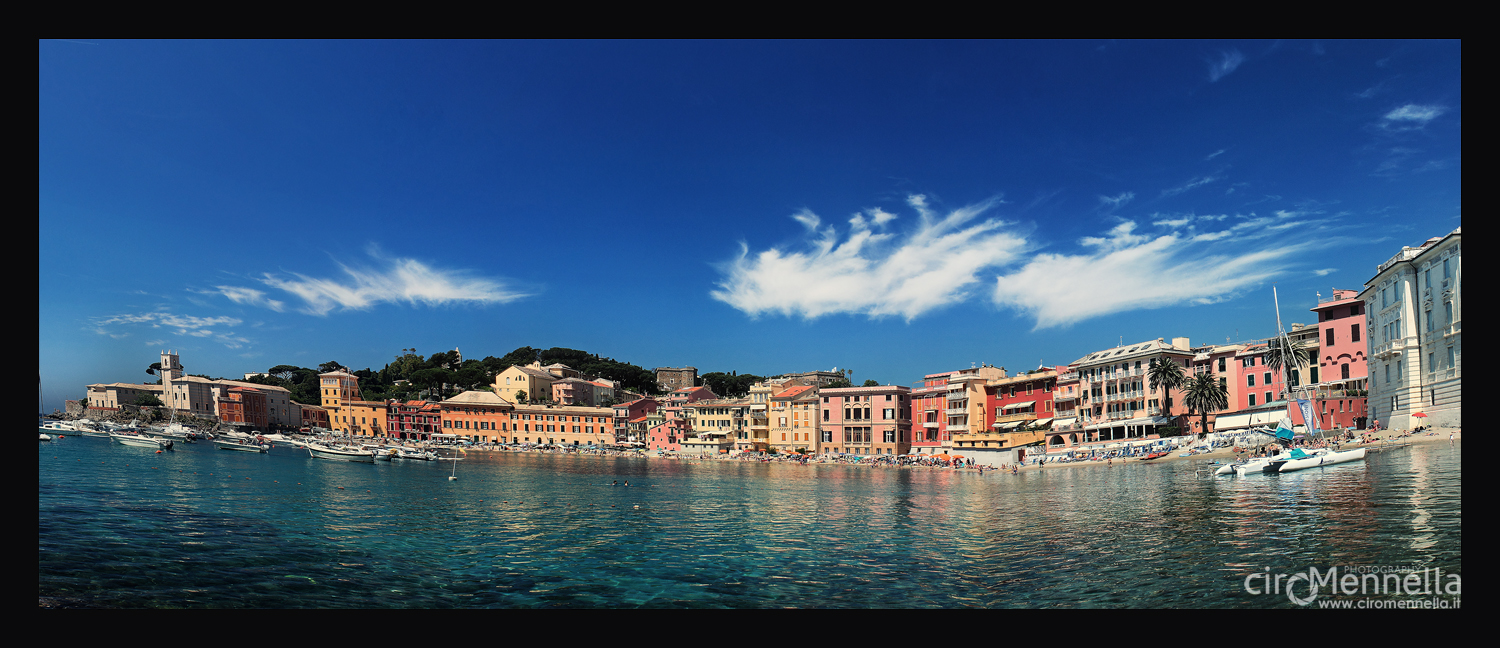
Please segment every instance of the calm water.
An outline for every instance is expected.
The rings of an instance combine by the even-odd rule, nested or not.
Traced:
[[[1252,571],[1292,572],[1338,565],[1399,565],[1461,573],[1461,446],[1423,445],[1332,468],[1244,480],[1197,477],[1190,462],[979,475],[862,467],[690,462],[636,458],[470,453],[449,482],[449,462],[345,463],[309,459],[305,451],[279,447],[266,455],[221,451],[200,442],[166,454],[78,436],[39,446],[39,594],[71,605],[149,607],[1200,607],[1291,606],[1284,597],[1246,595],[1242,583]]]

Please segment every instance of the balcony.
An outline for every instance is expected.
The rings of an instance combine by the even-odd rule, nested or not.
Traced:
[[[950,408],[944,413],[948,416],[966,416],[969,412],[968,408]]]

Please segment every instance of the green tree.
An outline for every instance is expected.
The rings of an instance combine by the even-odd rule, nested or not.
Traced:
[[[302,368],[291,365],[277,365],[269,369],[267,373],[271,375],[286,381],[291,382],[293,378]]]
[[[867,387],[877,387],[881,384],[876,380],[872,379],[868,379],[864,381],[862,386]]]
[[[1180,389],[1187,379],[1181,366],[1169,358],[1161,357],[1152,360],[1148,368],[1148,379],[1151,389],[1161,389],[1163,412],[1170,418],[1172,405],[1170,397],[1170,389]]]
[[[1198,412],[1201,417],[1200,437],[1205,436],[1208,432],[1207,416],[1211,413],[1228,408],[1228,391],[1212,373],[1204,372],[1186,381],[1186,388],[1184,392],[1184,400],[1190,412]]]
[[[527,394],[526,390],[517,390],[514,395],[516,403],[525,403],[528,401]]]
[[[1265,364],[1271,371],[1279,373],[1283,382],[1289,378],[1289,372],[1296,369],[1300,376],[1309,364],[1307,346],[1283,335],[1279,335],[1268,342],[1268,347],[1265,358]],[[1286,392],[1284,387],[1281,391]]]
[[[162,406],[163,402],[155,395],[150,393],[143,393],[136,398],[135,405],[144,407],[147,406]]]

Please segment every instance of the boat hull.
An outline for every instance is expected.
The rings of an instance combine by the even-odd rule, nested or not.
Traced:
[[[137,447],[147,447],[161,449],[171,449],[173,442],[170,440],[163,440],[142,436],[120,435],[112,434],[110,438],[114,440],[118,444]]]
[[[1362,460],[1365,458],[1366,448],[1358,448],[1341,452],[1331,452],[1317,456],[1287,462],[1281,466],[1279,471],[1283,473],[1317,467]]]
[[[269,447],[264,445],[244,444],[215,441],[214,445],[221,450],[240,451],[245,452],[266,453]]]
[[[309,445],[308,449],[311,457],[318,459],[367,463],[375,463],[374,453],[367,451],[347,451],[328,448],[317,447]]]

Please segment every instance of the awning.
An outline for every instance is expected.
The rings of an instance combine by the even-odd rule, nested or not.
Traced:
[[[1280,409],[1275,411],[1257,412],[1221,416],[1217,417],[1214,426],[1216,431],[1225,431],[1246,428],[1258,425],[1275,425],[1284,414]]]
[[[1017,409],[1032,406],[1035,404],[1035,400],[1009,404],[1002,407],[1002,410]]]
[[[1075,418],[1051,419],[1053,425],[1061,427],[1073,424],[1076,420],[1076,416]]]

